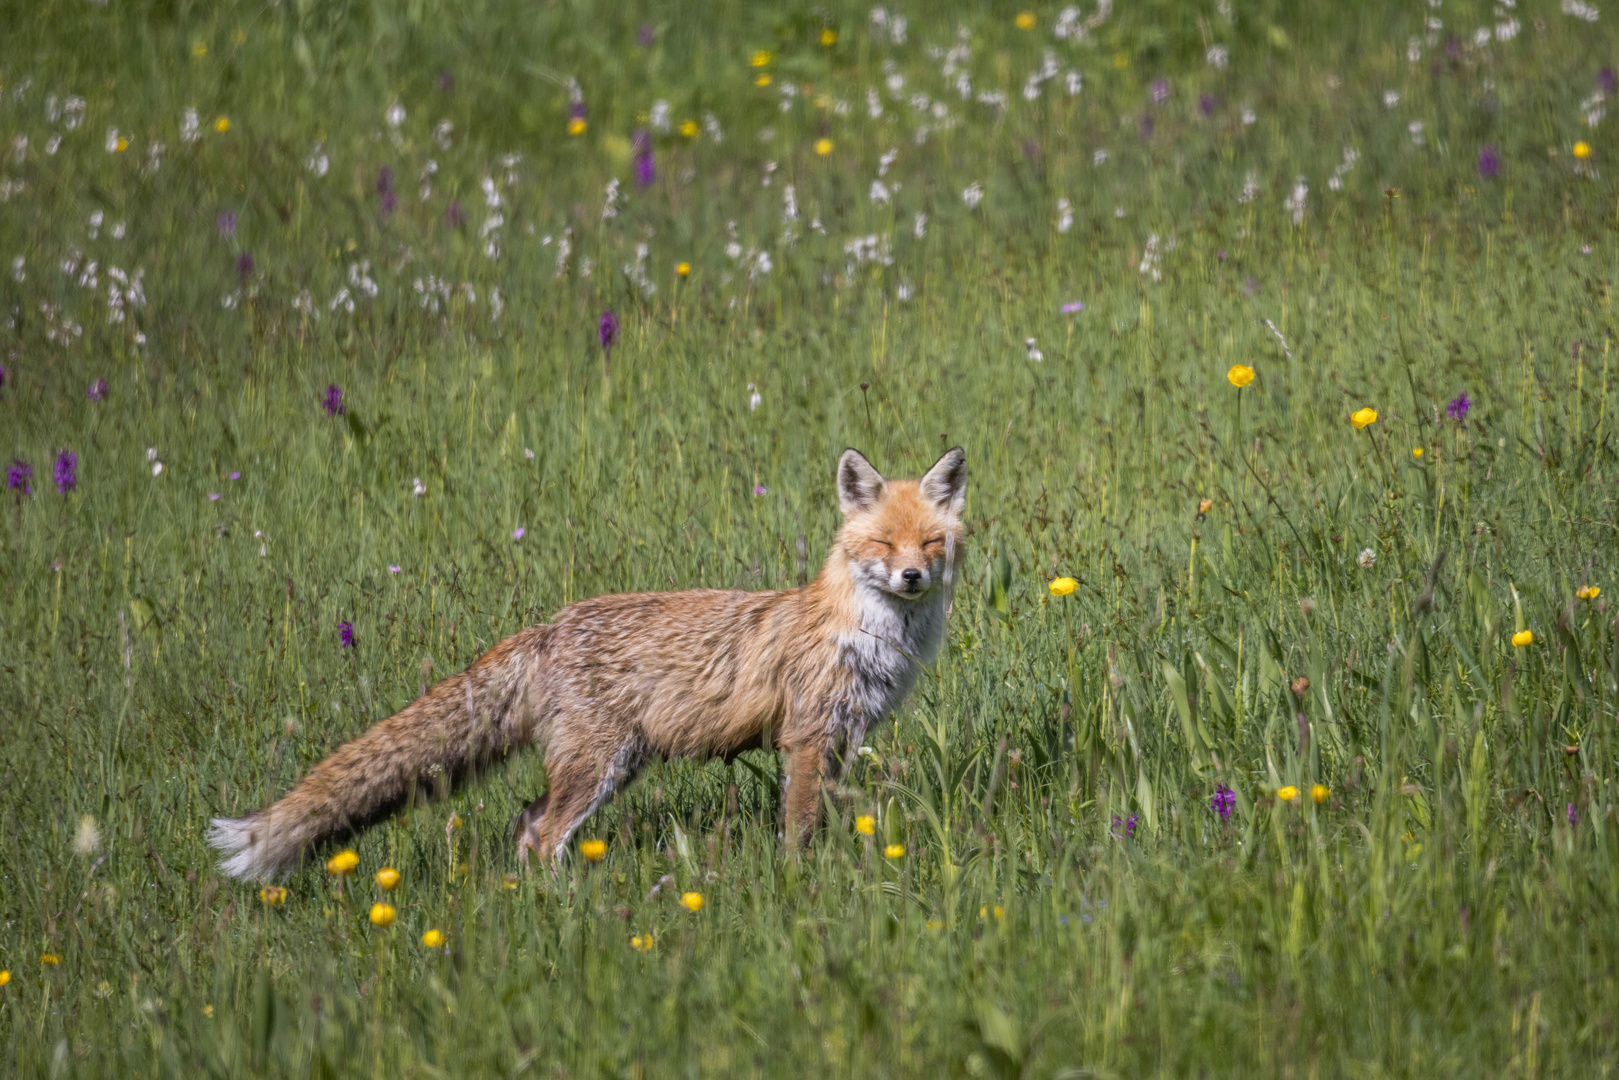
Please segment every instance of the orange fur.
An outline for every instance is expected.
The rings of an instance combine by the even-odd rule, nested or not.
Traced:
[[[931,662],[942,640],[950,575],[959,559],[966,481],[965,458],[959,448],[949,451],[918,481],[885,481],[856,450],[844,451],[837,482],[845,519],[817,579],[800,589],[756,592],[705,590],[601,596],[571,604],[547,624],[523,630],[323,760],[279,802],[243,819],[215,819],[209,840],[224,853],[223,870],[240,878],[275,877],[298,863],[310,846],[362,827],[407,798],[415,786],[437,782],[531,744],[543,746],[550,789],[518,816],[518,848],[560,858],[576,829],[652,758],[729,758],[746,749],[767,747],[787,754],[784,812],[787,835],[807,840],[818,817],[823,780],[831,759],[904,699],[922,664]]]

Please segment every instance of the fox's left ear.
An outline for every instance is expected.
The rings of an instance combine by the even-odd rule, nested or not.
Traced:
[[[949,450],[926,472],[919,482],[919,490],[923,498],[933,503],[952,516],[960,517],[964,510],[967,479],[967,469],[964,451],[958,446]]]

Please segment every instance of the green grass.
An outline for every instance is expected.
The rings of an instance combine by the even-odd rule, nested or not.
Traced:
[[[20,1076],[686,1076],[1609,1075],[1617,1046],[1619,625],[1579,587],[1617,588],[1613,190],[1606,122],[1586,123],[1612,27],[1523,4],[1517,36],[1475,46],[1493,6],[1239,5],[1234,24],[1202,5],[1129,4],[1076,42],[1054,38],[1055,6],[1022,32],[1007,11],[909,7],[906,43],[888,41],[863,7],[614,9],[496,4],[50,5],[11,14],[0,74],[1,452],[32,464],[34,494],[0,503],[0,1053]],[[276,798],[319,758],[503,637],[578,598],[615,590],[790,586],[815,569],[837,524],[832,464],[852,444],[890,474],[914,474],[954,442],[970,457],[970,548],[944,655],[827,806],[827,828],[802,855],[777,840],[776,761],[658,765],[586,827],[608,856],[520,874],[506,824],[544,780],[531,753],[359,836],[360,873],[343,885],[312,864],[277,909],[216,873],[203,827]],[[637,190],[631,138],[662,98],[674,127],[712,112],[724,139],[654,132],[657,181]],[[962,40],[973,93],[1004,92],[1005,108],[961,99],[941,51]],[[401,870],[392,929],[367,922],[381,865]],[[110,266],[141,275],[145,306],[109,304]],[[605,307],[623,322],[609,376],[595,333]],[[61,447],[78,453],[77,489],[57,494],[51,464]],[[485,176],[500,197],[499,258],[487,256]],[[568,77],[583,90],[588,130],[568,137]],[[1028,102],[1021,88],[1050,48],[1060,71]],[[83,123],[49,118],[47,96],[85,98]],[[859,263],[844,245],[872,234],[883,257]],[[1284,206],[1298,175],[1309,185],[1301,223]],[[1209,809],[1217,784],[1236,792],[1229,822]],[[377,183],[390,166],[399,205],[385,214]],[[1259,374],[1240,392],[1224,376],[1239,361]],[[620,179],[618,216],[602,218],[608,178]],[[1475,404],[1459,424],[1444,409],[1464,389]],[[342,386],[346,414],[321,409],[326,386]],[[1500,175],[1478,175],[1483,145],[1498,149]],[[1446,27],[1406,58],[1429,15]]]

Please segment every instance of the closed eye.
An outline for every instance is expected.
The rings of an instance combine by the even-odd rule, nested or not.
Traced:
[[[882,546],[889,549],[892,549],[893,545],[887,541],[881,540],[872,540],[871,542]]]

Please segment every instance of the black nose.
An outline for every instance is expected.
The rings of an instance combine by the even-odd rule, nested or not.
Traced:
[[[914,569],[907,569],[902,572],[902,578],[908,586],[913,586],[917,584],[921,581],[922,575],[921,570]]]

